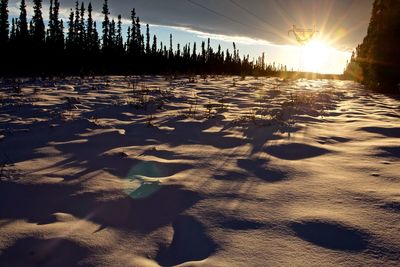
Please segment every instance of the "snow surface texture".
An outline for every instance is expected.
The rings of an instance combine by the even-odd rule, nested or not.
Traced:
[[[369,93],[353,82],[320,80],[316,81],[229,77],[104,77],[84,80],[76,78],[51,81],[2,82],[0,93],[0,266],[169,266],[174,265],[193,266],[398,266],[400,262],[400,100],[387,96]]]

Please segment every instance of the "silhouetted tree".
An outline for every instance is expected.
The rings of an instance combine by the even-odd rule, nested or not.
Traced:
[[[173,53],[174,55],[173,50],[173,37],[171,33],[170,36],[170,41],[169,54],[169,58],[172,59],[173,59]]]
[[[44,42],[45,38],[45,26],[43,21],[41,9],[42,7],[42,1],[40,0],[34,0],[34,7],[33,5],[34,15],[32,19],[33,29],[32,31],[33,35],[34,36],[32,36],[37,45],[39,45]]]
[[[70,51],[74,50],[75,39],[74,22],[74,13],[72,9],[71,8],[68,23],[68,31],[66,43],[66,47],[68,51]]]
[[[7,68],[6,63],[7,62],[9,57],[8,53],[9,33],[8,9],[8,0],[1,0],[0,3],[0,58],[2,62],[1,64],[0,62],[0,73],[5,72]],[[13,25],[15,31],[15,29],[14,20]]]
[[[83,1],[81,4],[81,7],[79,11],[81,13],[79,14],[80,20],[78,26],[79,42],[79,44],[83,50],[87,48],[86,38],[85,19],[85,9]]]
[[[8,0],[1,0],[0,3],[0,48],[5,45],[8,41],[9,35],[9,30],[8,11]]]
[[[21,0],[20,7],[20,14],[19,19],[17,25],[17,38],[18,38],[20,42],[26,41],[28,38],[29,34],[28,30],[27,15],[25,0]]]
[[[371,18],[366,37],[364,39],[362,44],[357,47],[356,52],[352,57],[346,69],[345,74],[349,77],[361,82],[370,88],[386,91],[399,92],[398,85],[400,81],[400,55],[399,51],[400,43],[400,19],[400,1],[396,0],[374,0]]]
[[[146,24],[146,54],[149,55],[150,55],[151,51],[150,48],[150,35],[149,24]]]
[[[47,35],[47,42],[49,45],[51,49],[62,50],[64,47],[64,40],[63,25],[62,20],[59,19],[59,12],[60,4],[58,0],[51,0],[50,3],[49,15],[49,19]]]
[[[93,35],[92,44],[93,46],[91,50],[92,51],[95,53],[97,53],[100,49],[99,44],[100,40],[99,42],[99,37],[97,29],[97,24],[95,21],[93,24]]]
[[[93,16],[93,8],[90,2],[87,7],[87,18],[85,14],[86,10],[83,2],[75,1],[75,8],[71,9],[67,24],[67,31],[66,38],[64,38],[64,25],[60,17],[60,0],[50,0],[48,27],[45,27],[42,16],[42,0],[33,0],[34,8],[34,14],[32,20],[28,24],[25,0],[21,0],[19,18],[11,18],[11,33],[9,22],[7,6],[9,0],[0,0],[0,44],[3,48],[0,51],[5,62],[11,62],[6,68],[4,63],[0,67],[0,74],[12,73],[22,75],[44,73],[51,75],[58,73],[76,74],[97,73],[161,73],[170,72],[249,74],[257,72],[268,73],[264,69],[264,55],[255,61],[251,61],[247,55],[241,60],[235,44],[233,44],[233,55],[227,50],[225,55],[219,45],[217,52],[213,50],[210,39],[202,42],[200,54],[197,53],[197,45],[177,43],[174,50],[173,37],[170,33],[169,42],[169,49],[161,41],[159,48],[157,44],[157,36],[154,34],[151,45],[150,26],[146,24],[146,32],[142,35],[140,20],[133,8],[131,14],[131,24],[128,29],[125,43],[122,34],[122,16],[118,14],[118,20],[110,19],[110,12],[107,0],[104,1],[102,12],[104,18],[102,22],[102,35],[100,39]],[[13,55],[13,60],[7,60],[9,55]],[[12,44],[4,48],[4,44],[8,43]]]
[[[157,37],[155,34],[153,37],[153,42],[152,46],[151,53],[153,56],[156,56],[157,52]]]
[[[141,55],[143,53],[144,47],[144,39],[141,33],[140,17],[136,17],[136,26],[135,24],[136,32],[136,43],[137,55]]]
[[[89,53],[93,54],[97,53],[99,49],[98,44],[99,43],[97,30],[96,27],[96,22],[94,22],[92,15],[93,8],[91,2],[89,2],[88,9],[88,14],[86,34],[86,46],[89,52]]]
[[[110,14],[108,6],[108,2],[109,1],[105,0],[103,6],[102,14],[104,15],[104,19],[102,23],[103,34],[102,41],[103,52],[108,52],[108,51],[110,47],[110,25],[109,16]]]
[[[10,37],[9,39],[10,43],[14,44],[16,39],[16,19],[14,18],[12,18],[12,24],[11,22],[12,27],[11,28]]]
[[[136,50],[137,50],[137,43],[136,24],[136,13],[134,7],[131,12],[131,27],[129,28],[130,30],[128,34],[128,40],[127,44],[128,48],[127,47],[128,52],[130,55],[134,55]]]
[[[193,46],[192,61],[196,62],[197,60],[197,49],[196,42],[194,42]]]
[[[118,15],[117,29],[116,34],[116,49],[119,56],[123,55],[124,53],[124,48],[122,32],[122,16],[120,15]]]
[[[114,19],[112,19],[110,25],[109,30],[109,34],[110,48],[112,52],[115,52],[116,46],[116,27]]]

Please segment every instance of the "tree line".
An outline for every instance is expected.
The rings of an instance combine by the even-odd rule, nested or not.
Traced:
[[[369,88],[376,89],[380,91],[393,92],[399,93],[400,73],[400,0],[374,0],[371,18],[366,36],[361,44],[356,49],[352,56],[350,61],[345,71],[345,76],[353,79],[364,84]]]
[[[111,17],[107,0],[105,0],[102,9],[103,20],[101,24],[102,33],[98,33],[98,24],[93,18],[93,7],[90,2],[87,6],[82,2],[76,1],[75,8],[71,10],[67,21],[63,21],[60,17],[60,0],[50,0],[49,7],[49,18],[46,28],[42,12],[42,0],[33,0],[33,17],[28,21],[26,6],[25,0],[21,0],[19,7],[20,13],[19,17],[9,19],[8,0],[0,0],[0,55],[1,61],[0,76],[43,75],[104,74],[139,74],[143,73],[152,74],[179,73],[204,74],[269,75],[286,69],[284,65],[266,64],[264,53],[257,59],[250,60],[249,55],[241,57],[235,43],[233,43],[233,53],[228,50],[222,51],[220,44],[215,51],[210,44],[210,39],[201,43],[199,48],[196,43],[175,46],[171,34],[169,44],[159,43],[156,35],[151,36],[148,23],[143,29],[134,8],[131,12],[131,24],[124,34],[122,27],[122,16]]]

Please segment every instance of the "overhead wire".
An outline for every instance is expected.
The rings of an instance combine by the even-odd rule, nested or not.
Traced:
[[[235,0],[227,0],[237,8],[238,8],[244,11],[253,17],[257,19],[262,22],[268,27],[269,31],[266,31],[266,30],[254,25],[249,25],[242,22],[238,20],[228,16],[216,10],[199,3],[193,0],[186,0],[186,1],[211,13],[218,16],[226,19],[232,22],[239,24],[243,26],[248,27],[262,31],[264,33],[268,33],[273,34],[291,42],[291,39],[277,30],[273,25],[266,20],[255,13],[248,8],[241,4],[240,4]],[[287,16],[288,14],[289,13],[285,11],[282,6],[279,0],[274,0],[275,4],[277,4],[282,17],[282,13],[286,13]],[[293,17],[289,18],[293,19]]]
[[[188,2],[199,7],[208,11],[218,16],[220,16],[232,22],[234,22],[242,25],[248,27],[248,26],[241,22],[225,15],[219,12],[205,6],[192,0],[185,0]]]
[[[191,0],[185,0],[188,2],[194,5],[210,12],[214,14],[215,15],[222,17],[230,21],[241,25],[247,28],[255,28],[261,31],[266,32],[265,30],[253,25],[246,24],[240,21],[230,17],[224,14],[206,6],[199,3],[195,1]],[[271,33],[273,32],[268,32]],[[272,33],[275,34],[277,33]]]
[[[268,26],[273,28],[273,26],[268,22],[262,18],[258,15],[253,12],[247,8],[241,5],[234,0],[227,0],[236,6],[237,7],[243,10],[249,14],[255,17],[259,20],[268,25]]]

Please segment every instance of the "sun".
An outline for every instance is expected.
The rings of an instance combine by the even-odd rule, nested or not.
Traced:
[[[328,44],[321,40],[312,40],[307,44],[303,47],[303,51],[304,71],[313,72],[324,72],[324,71],[329,63],[330,57],[332,53],[332,48]]]

